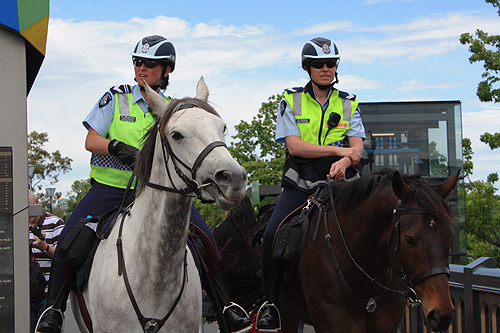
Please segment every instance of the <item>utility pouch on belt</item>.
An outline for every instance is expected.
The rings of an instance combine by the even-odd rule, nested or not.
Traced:
[[[309,217],[306,215],[307,209],[305,208],[301,210],[300,214],[294,216],[286,223],[281,225],[278,230],[274,241],[273,258],[282,263],[290,263],[297,262],[300,258],[305,242],[309,224]]]
[[[92,248],[94,243],[98,238],[98,233],[100,233],[102,228],[106,223],[118,210],[119,206],[118,206],[103,214],[96,217],[89,216],[86,218],[82,218],[76,222],[63,240],[57,245],[57,251],[66,263],[72,266],[80,266],[85,262]]]
[[[82,218],[76,222],[61,243],[58,244],[57,251],[67,264],[74,266],[79,266],[84,263],[88,256],[94,242],[97,238],[96,231],[99,221],[99,217],[89,217],[85,218]]]

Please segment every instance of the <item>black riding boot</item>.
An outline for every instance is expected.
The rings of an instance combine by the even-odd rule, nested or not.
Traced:
[[[234,303],[229,300],[230,296],[226,278],[222,264],[220,261],[217,270],[214,277],[216,283],[220,287],[221,291],[221,298],[224,305],[223,314],[226,324],[227,328],[230,333],[238,333],[247,332],[252,326],[252,321],[248,316],[245,310],[240,306]]]
[[[45,312],[39,324],[36,329],[36,333],[60,333],[64,318],[63,314],[66,309],[66,303],[71,289],[69,283],[66,281],[64,273],[63,263],[55,259],[52,260],[47,301],[47,308],[52,307]]]
[[[266,302],[260,307],[257,319],[256,330],[259,332],[275,332],[281,329],[281,320],[279,311],[274,302],[276,302],[279,289],[279,278],[275,264],[272,255],[272,250],[269,248],[262,242],[261,250],[262,254],[262,269],[263,289]]]

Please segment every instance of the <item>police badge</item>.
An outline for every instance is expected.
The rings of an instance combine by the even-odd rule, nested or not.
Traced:
[[[328,54],[332,53],[331,52],[331,49],[329,45],[325,43],[322,48],[323,53]]]
[[[111,101],[112,97],[110,93],[108,92],[106,92],[101,98],[99,104],[99,108],[101,108],[105,106]]]
[[[149,44],[147,43],[143,45],[141,51],[143,53],[148,53],[148,52],[150,48]]]

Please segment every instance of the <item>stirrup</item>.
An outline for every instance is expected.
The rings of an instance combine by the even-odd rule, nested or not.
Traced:
[[[230,302],[230,304],[226,306],[225,305],[222,311],[223,314],[227,309],[228,309],[232,307],[236,307],[242,310],[244,314],[245,314],[248,319],[249,317],[249,316],[247,312],[246,313],[245,309],[240,306],[240,305],[233,302]]]
[[[275,304],[268,301],[266,301],[260,306],[255,318],[256,322],[255,326],[255,330],[258,332],[281,332],[281,315],[279,310]],[[272,330],[268,329],[260,329],[256,326],[260,318],[261,311],[265,308],[268,308],[266,307],[271,307],[275,309],[278,314],[279,323],[277,328]]]
[[[48,310],[53,310],[60,313],[62,319],[61,332],[64,332],[65,320],[64,312],[57,308],[54,308],[52,305],[50,306],[44,310],[38,319],[37,323],[36,324],[34,332],[37,332],[38,326]]]

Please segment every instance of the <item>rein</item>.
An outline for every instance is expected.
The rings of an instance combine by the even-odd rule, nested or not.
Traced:
[[[123,247],[122,234],[125,217],[131,213],[128,208],[125,212],[123,210],[117,242],[118,260],[118,275],[123,275],[123,277],[127,293],[138,318],[143,328],[144,332],[156,332],[162,328],[173,312],[180,300],[187,280],[187,249],[184,254],[184,265],[182,283],[181,288],[175,300],[167,314],[161,319],[151,318],[147,318],[142,315],[130,285],[126,269],[123,251]]]
[[[348,247],[336,212],[330,178],[327,178],[328,182],[327,187],[328,189],[329,201],[342,242],[350,259],[355,265],[358,270],[362,273],[374,284],[382,288],[382,293],[387,291],[395,293],[408,299],[411,304],[420,304],[421,301],[413,288],[416,284],[429,277],[440,274],[445,274],[449,276],[449,268],[444,266],[436,267],[419,274],[412,279],[410,279],[406,271],[402,257],[400,245],[400,236],[401,232],[400,223],[400,216],[410,214],[428,214],[428,210],[421,208],[401,208],[402,203],[399,199],[396,207],[393,212],[395,216],[395,220],[391,234],[391,239],[394,235],[396,244],[394,250],[397,251],[400,265],[400,276],[403,280],[405,284],[406,290],[396,290],[388,287],[381,283],[380,279],[371,277],[356,261],[353,257]],[[325,240],[331,256],[336,268],[339,272],[342,281],[351,295],[359,300],[369,314],[374,313],[378,306],[376,301],[382,294],[376,297],[372,297],[367,301],[360,298],[352,289],[348,283],[339,265],[337,257],[336,257],[328,227],[326,212],[327,212],[326,204],[321,203],[315,199],[311,199],[311,202],[318,206],[324,213],[324,224],[326,231]],[[321,217],[321,211],[318,216],[318,220],[313,237],[313,241],[315,241],[317,234]]]

